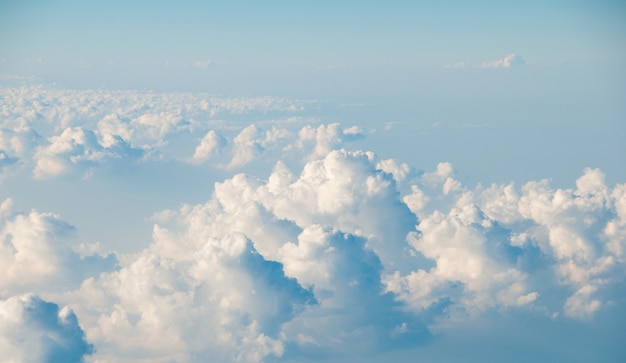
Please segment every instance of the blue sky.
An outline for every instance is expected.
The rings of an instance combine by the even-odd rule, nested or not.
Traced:
[[[626,233],[626,3],[619,1],[319,1],[315,2],[259,1],[0,1],[0,241],[0,355],[0,361],[172,362],[221,361],[258,362],[466,361],[615,362],[626,359],[619,335],[625,319]]]
[[[272,2],[186,2],[174,6],[168,1],[100,2],[82,2],[4,1],[2,53],[10,62],[20,63],[26,60],[50,62],[48,73],[66,63],[76,66],[81,62],[101,65],[108,61],[128,67],[133,63],[195,62],[209,59],[220,65],[321,68],[332,67],[385,67],[405,65],[429,69],[464,61],[478,64],[514,51],[529,58],[529,62],[543,67],[566,63],[578,65],[616,66],[624,61],[624,50],[617,46],[622,41],[624,5],[616,1],[567,1],[502,3],[494,1],[469,2],[455,1],[431,2],[316,2],[312,3]]]

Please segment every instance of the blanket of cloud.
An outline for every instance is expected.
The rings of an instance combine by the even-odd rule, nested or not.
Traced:
[[[463,185],[450,163],[443,161],[433,170],[422,170],[399,159],[381,159],[375,150],[361,150],[359,141],[375,131],[306,116],[306,109],[318,107],[317,101],[273,97],[223,98],[202,94],[62,90],[29,86],[1,89],[0,157],[2,197],[0,229],[0,360],[10,362],[196,362],[200,361],[267,362],[396,360],[453,361],[618,361],[626,357],[615,327],[624,322],[626,262],[626,184],[608,185],[601,169],[586,168],[571,188],[554,187],[548,179],[516,184]],[[53,188],[58,178],[76,186],[94,179],[112,183],[131,183],[120,168],[141,168],[147,164],[178,171],[201,169],[224,177],[215,183],[206,182],[201,200],[143,214],[153,225],[151,234],[132,252],[117,251],[114,241],[81,239],[82,231],[62,216],[33,204],[21,211],[17,185]],[[70,189],[47,189],[49,194],[60,193],[59,203],[76,203]],[[95,221],[109,229],[127,228],[107,220]],[[598,332],[605,335],[601,343],[589,337]],[[537,340],[541,331],[555,333]],[[128,206],[115,204],[120,214]],[[103,193],[98,199],[116,198]]]

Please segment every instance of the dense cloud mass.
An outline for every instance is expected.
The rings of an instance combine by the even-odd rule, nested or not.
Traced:
[[[267,181],[240,174],[215,186],[214,197],[203,204],[157,213],[153,245],[118,271],[85,282],[81,288],[81,305],[90,308],[94,325],[87,332],[103,351],[128,357],[138,349],[148,356],[187,362],[209,354],[236,361],[260,361],[270,356],[288,359],[304,354],[347,354],[350,350],[369,351],[391,346],[416,346],[430,340],[428,325],[472,317],[487,310],[526,309],[547,317],[588,318],[610,301],[610,286],[622,277],[624,257],[624,185],[608,189],[599,170],[587,169],[574,190],[551,189],[547,181],[527,183],[520,190],[509,184],[469,190],[454,179],[450,164],[440,164],[437,171],[417,176],[411,194],[401,197],[394,176],[376,167],[394,163],[377,161],[375,154],[337,150],[307,163],[297,176],[279,162]]]
[[[38,296],[31,294],[10,297],[5,300],[0,300],[0,360],[9,363],[47,363],[60,362],[75,363],[82,362],[84,356],[93,353],[94,347],[86,342],[84,332],[78,324],[76,316],[68,307],[60,308],[56,304],[42,300]]]
[[[15,211],[10,198],[0,206],[0,269],[0,317],[2,358],[9,361],[130,362],[193,362],[206,360],[252,362],[368,356],[391,350],[428,345],[436,336],[431,332],[491,313],[504,315],[517,310],[551,321],[593,320],[596,314],[623,297],[617,287],[623,280],[626,255],[626,184],[607,185],[600,169],[586,169],[571,189],[555,188],[546,180],[515,184],[469,187],[457,180],[452,165],[442,161],[434,171],[420,171],[396,159],[381,159],[375,152],[348,149],[366,134],[360,127],[279,119],[272,122],[236,123],[216,119],[217,115],[274,112],[292,113],[315,103],[277,98],[223,99],[192,95],[83,91],[53,91],[37,88],[3,89],[0,169],[6,179],[23,168],[42,183],[63,175],[83,178],[111,163],[174,162],[197,168],[211,168],[232,174],[207,189],[206,200],[154,212],[151,242],[137,254],[93,253],[96,247],[76,241],[74,228],[54,213]],[[247,166],[271,165],[272,170],[261,179],[244,170]],[[33,293],[72,307],[60,309]],[[183,136],[182,150],[169,147]],[[25,349],[25,341],[34,342],[35,349]]]
[[[80,252],[80,245],[73,245],[72,238],[74,227],[64,221],[57,215],[50,213],[40,213],[36,211],[25,213],[13,212],[12,207],[13,201],[9,199],[0,204],[0,238],[3,242],[0,246],[0,270],[4,272],[0,277],[0,297],[18,293],[25,293],[30,291],[47,292],[78,287],[85,277],[98,275],[100,272],[112,270],[117,264],[117,259],[114,254],[102,255],[96,253],[87,255]]]

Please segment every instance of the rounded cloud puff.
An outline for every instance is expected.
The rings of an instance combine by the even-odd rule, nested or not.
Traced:
[[[58,362],[76,363],[83,362],[84,356],[94,353],[94,347],[85,340],[85,336],[74,313],[68,307],[60,308],[57,304],[45,301],[33,294],[27,294],[9,298],[5,300],[0,300],[0,360],[4,362],[37,363],[43,362],[47,363]]]

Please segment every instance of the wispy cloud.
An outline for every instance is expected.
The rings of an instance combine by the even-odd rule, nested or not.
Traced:
[[[470,62],[464,61],[457,62],[455,63],[446,64],[442,67],[445,69],[455,69],[480,68],[489,68],[493,69],[500,68],[509,68],[525,64],[525,60],[520,56],[515,53],[509,53],[503,58],[491,61],[485,61],[478,65],[472,65]]]

